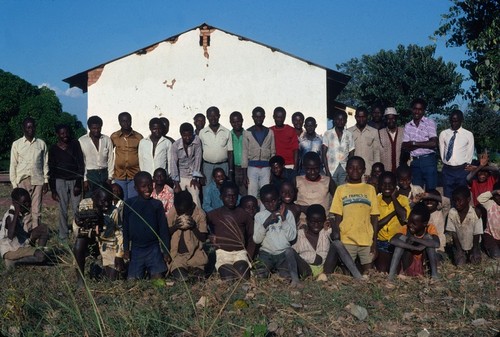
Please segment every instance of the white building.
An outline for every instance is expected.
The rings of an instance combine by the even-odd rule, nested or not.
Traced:
[[[275,125],[271,115],[275,107],[282,106],[287,110],[287,123],[291,125],[291,115],[297,111],[316,118],[318,124],[317,133],[323,133],[327,127],[327,116],[331,118],[336,107],[335,99],[350,79],[349,76],[288,54],[277,49],[204,24],[197,27],[121,57],[76,74],[64,80],[72,87],[78,87],[88,94],[88,116],[98,115],[104,120],[103,133],[110,134],[119,128],[117,116],[121,111],[127,111],[133,116],[133,128],[145,135],[149,135],[148,122],[152,117],[167,117],[170,121],[170,137],[179,138],[178,128],[182,122],[192,122],[196,113],[205,113],[208,106],[217,106],[221,112],[221,123],[230,129],[229,114],[234,111],[239,111],[244,115],[244,128],[252,126],[251,112],[254,107],[261,106],[266,110],[265,126]]]

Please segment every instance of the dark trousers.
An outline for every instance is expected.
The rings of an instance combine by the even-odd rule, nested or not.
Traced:
[[[457,166],[443,165],[442,171],[443,187],[443,195],[448,198],[451,198],[452,192],[458,187],[463,186],[467,186],[467,182],[466,178],[468,173],[465,169],[465,164],[463,165]]]
[[[412,184],[420,186],[426,190],[436,189],[437,185],[437,165],[436,154],[434,153],[417,157],[413,157],[411,164],[412,178]]]

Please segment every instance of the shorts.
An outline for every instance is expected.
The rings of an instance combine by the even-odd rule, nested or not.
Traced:
[[[26,246],[21,247],[14,251],[9,251],[5,253],[3,257],[4,259],[13,260],[17,260],[22,258],[34,256],[37,249],[34,247],[28,245]]]
[[[246,250],[233,251],[226,251],[221,249],[217,249],[216,252],[216,259],[215,268],[218,270],[221,266],[226,264],[231,265],[238,261],[243,261],[247,262],[249,266],[251,266],[250,262],[248,258],[248,255]]]
[[[371,247],[369,246],[361,246],[346,244],[344,244],[345,247],[353,260],[355,261],[356,257],[360,256],[359,257],[361,265],[364,265],[372,263],[373,259],[373,255],[370,251]]]
[[[376,244],[377,250],[388,254],[393,254],[394,252],[394,246],[388,241],[382,241],[377,239]]]
[[[154,244],[149,247],[133,247],[130,253],[130,262],[128,272],[128,279],[139,279],[144,278],[146,270],[150,276],[157,274],[161,274],[167,270],[159,244]]]

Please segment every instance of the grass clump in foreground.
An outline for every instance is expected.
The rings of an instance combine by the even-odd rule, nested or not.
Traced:
[[[481,265],[456,268],[448,260],[440,266],[441,280],[435,283],[423,278],[398,278],[393,284],[387,283],[385,275],[373,273],[368,280],[358,281],[337,273],[326,282],[306,280],[304,289],[300,292],[290,289],[287,282],[274,276],[267,280],[252,279],[248,282],[228,285],[214,276],[202,283],[188,284],[183,282],[119,281],[113,282],[86,280],[86,288],[77,290],[75,272],[69,247],[58,247],[55,232],[48,244],[55,249],[48,252],[53,265],[41,266],[22,266],[11,272],[5,271],[4,264],[0,263],[0,335],[11,336],[259,336],[414,336],[426,328],[432,336],[496,336],[500,325],[499,312],[500,305],[499,286],[500,267],[498,262],[484,256]],[[368,317],[361,321],[346,310],[348,304],[360,305],[368,311]],[[57,209],[53,207],[44,207],[43,218],[55,231]]]

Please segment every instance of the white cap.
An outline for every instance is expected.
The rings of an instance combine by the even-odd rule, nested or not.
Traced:
[[[398,114],[395,108],[393,107],[389,107],[385,109],[384,116],[389,115],[398,115]]]

